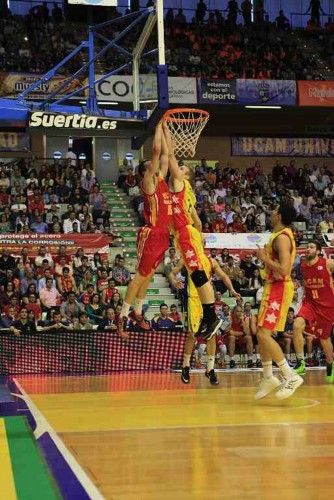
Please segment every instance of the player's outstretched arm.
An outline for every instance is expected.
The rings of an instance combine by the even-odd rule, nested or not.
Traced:
[[[160,165],[160,158],[162,146],[161,141],[162,143],[162,125],[160,121],[156,127],[152,146],[152,154],[151,161],[148,166],[146,172],[150,174],[151,175],[156,175],[159,173]]]
[[[174,154],[174,146],[172,138],[169,130],[167,125],[164,121],[163,124],[163,132],[167,146],[168,150],[169,165],[169,169],[172,180],[179,179],[183,178],[177,161]]]
[[[215,258],[210,258],[211,261],[214,274],[221,280],[222,280],[225,285],[231,294],[231,295],[237,299],[240,299],[241,297],[239,293],[235,291],[235,290],[231,281],[229,277],[222,269]]]
[[[162,131],[161,138],[161,146],[160,167],[160,175],[164,178],[166,178],[168,172],[169,162],[169,151],[165,136],[164,131]]]

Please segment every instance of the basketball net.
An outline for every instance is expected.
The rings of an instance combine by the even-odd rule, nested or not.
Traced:
[[[201,133],[208,121],[209,117],[209,113],[206,111],[198,109],[186,108],[180,108],[176,109],[171,109],[165,113],[164,118],[170,132],[174,146],[174,153],[177,158],[191,158],[195,156],[197,143]]]

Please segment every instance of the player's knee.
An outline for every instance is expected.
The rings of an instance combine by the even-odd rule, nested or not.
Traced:
[[[191,278],[196,288],[199,288],[206,284],[209,281],[207,276],[204,270],[196,270],[191,273]]]
[[[293,333],[296,334],[300,333],[305,327],[306,325],[305,321],[302,317],[299,317],[295,318],[293,327]]]
[[[257,337],[259,342],[265,341],[267,338],[271,336],[273,332],[269,332],[268,330],[261,328],[259,328],[257,332]]]

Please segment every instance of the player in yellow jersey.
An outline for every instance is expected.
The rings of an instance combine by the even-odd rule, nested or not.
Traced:
[[[204,250],[201,232],[202,226],[196,210],[196,197],[189,182],[190,174],[190,169],[187,165],[179,166],[174,154],[174,149],[172,140],[167,125],[163,123],[163,130],[169,153],[170,190],[172,195],[173,215],[173,220],[175,243],[183,258],[186,267],[195,286],[203,308],[203,318],[199,329],[198,334],[209,340],[218,332],[223,321],[216,316],[214,304],[215,300],[213,287],[206,270],[210,268],[210,264]]]
[[[297,215],[290,199],[282,199],[279,205],[271,212],[271,221],[273,230],[268,244],[257,252],[258,257],[265,265],[265,281],[263,297],[261,303],[258,318],[258,326],[257,335],[259,343],[259,347],[263,368],[263,376],[254,399],[261,399],[277,388],[276,397],[280,399],[284,399],[292,395],[295,390],[303,383],[303,379],[297,374],[293,370],[289,365],[280,346],[272,337],[274,331],[283,331],[288,311],[294,295],[294,287],[291,277],[291,273],[296,254],[296,247],[294,237],[290,226]],[[283,383],[273,376],[272,367],[272,360],[277,364],[283,377]]]
[[[182,381],[187,385],[190,381],[190,361],[192,352],[196,341],[195,336],[199,329],[203,314],[203,308],[197,290],[188,273],[187,280],[187,337],[185,345],[183,363],[181,377]],[[206,264],[205,271],[210,278],[215,275],[222,280],[232,296],[239,300],[241,297],[234,289],[231,281],[227,274],[222,270],[217,261],[213,258],[209,258]],[[214,364],[216,351],[216,338],[212,337],[207,343],[207,367],[205,375],[213,386],[219,384],[214,368]],[[184,261],[181,259],[175,268],[174,267],[168,276],[170,283],[176,288],[183,288],[183,283],[178,281],[177,276],[184,266]]]

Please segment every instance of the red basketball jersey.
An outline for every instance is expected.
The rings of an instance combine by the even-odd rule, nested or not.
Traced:
[[[150,195],[145,192],[141,183],[141,189],[144,200],[144,218],[147,226],[154,227],[158,225],[161,229],[164,228],[167,230],[172,221],[172,201],[170,192],[167,183],[163,178],[159,176],[155,192]]]
[[[320,257],[313,265],[309,265],[306,263],[302,263],[301,268],[304,279],[304,283],[305,293],[304,300],[313,304],[318,307],[333,308],[334,304],[334,298],[333,281],[332,276],[326,265],[326,258]]]

